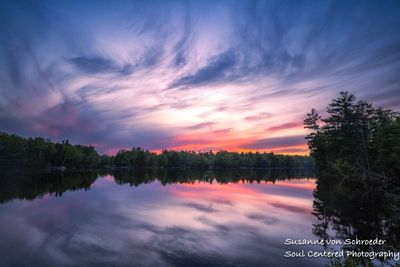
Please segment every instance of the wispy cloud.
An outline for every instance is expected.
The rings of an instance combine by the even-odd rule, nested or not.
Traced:
[[[200,123],[195,125],[185,127],[185,129],[192,130],[196,130],[200,129],[207,128],[211,129],[213,125],[217,124],[214,122],[202,122],[204,123]]]
[[[85,73],[89,74],[106,73],[128,75],[133,72],[133,67],[131,64],[127,64],[120,66],[116,63],[111,60],[100,57],[90,57],[80,56],[69,59],[69,62],[75,66],[79,70]]]
[[[271,114],[267,112],[262,112],[255,115],[247,116],[246,115],[245,120],[252,121],[256,121],[263,120],[267,118],[271,117]]]
[[[256,140],[246,144],[245,144],[240,147],[247,149],[263,149],[267,150],[269,149],[283,147],[288,146],[288,147],[292,146],[296,146],[303,145],[304,143],[304,136],[302,135],[300,136],[295,136],[275,137],[267,138]]]
[[[275,126],[269,127],[265,130],[270,131],[284,130],[287,129],[298,128],[302,126],[302,122],[301,121],[299,122],[293,122],[285,123]]]
[[[173,82],[170,87],[172,88],[179,87],[183,87],[187,86],[190,87],[194,86],[207,84],[219,81],[227,80],[231,80],[233,73],[229,71],[231,71],[235,65],[236,59],[235,55],[232,51],[228,51],[213,57],[208,61],[206,66],[202,67],[193,74],[186,75]]]

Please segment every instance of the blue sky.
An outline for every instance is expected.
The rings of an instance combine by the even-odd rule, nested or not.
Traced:
[[[0,130],[27,136],[46,136],[55,140],[68,139],[74,143],[93,144],[99,152],[114,153],[117,149],[139,146],[154,150],[166,148],[189,150],[275,151],[281,153],[307,153],[304,138],[305,132],[301,124],[304,115],[313,107],[322,111],[328,102],[342,90],[353,92],[360,98],[388,108],[399,110],[400,104],[399,72],[400,66],[400,1],[1,1],[0,7]]]

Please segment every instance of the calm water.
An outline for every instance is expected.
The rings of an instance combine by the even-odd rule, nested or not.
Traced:
[[[144,176],[97,174],[49,175],[13,175],[3,174],[0,184],[0,250],[1,266],[274,266],[320,266],[324,263],[319,259],[288,259],[283,257],[284,251],[288,249],[283,243],[286,238],[299,239],[315,239],[312,226],[318,222],[313,214],[313,191],[316,185],[314,178],[288,177],[292,174],[274,175],[274,179],[262,177],[248,179],[237,177],[207,175],[200,179],[194,177],[173,179],[169,178],[157,179]]]

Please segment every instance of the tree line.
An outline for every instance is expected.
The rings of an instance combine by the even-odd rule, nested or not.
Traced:
[[[144,166],[151,167],[174,168],[213,169],[229,169],[233,168],[246,169],[286,168],[313,168],[313,159],[307,156],[287,155],[283,155],[271,153],[254,153],[250,152],[246,153],[229,152],[225,151],[211,152],[176,151],[170,150],[164,150],[159,155],[140,148],[134,148],[131,150],[121,150],[113,157],[109,157],[110,164],[119,167],[139,167]]]
[[[145,149],[135,147],[130,150],[119,150],[115,156],[99,155],[92,146],[70,144],[68,140],[55,143],[50,140],[42,137],[30,138],[24,138],[14,134],[0,133],[0,167],[5,168],[15,168],[42,169],[46,168],[87,169],[103,167],[116,168],[126,167],[129,168],[178,168],[183,169],[187,168],[200,169],[227,169],[231,168],[242,169],[290,168],[313,168],[313,158],[306,156],[283,155],[271,153],[240,153],[223,151],[213,152],[204,152],[182,151],[164,150],[158,154]]]
[[[30,138],[24,138],[14,134],[0,133],[0,167],[8,169],[18,169],[22,168],[33,169],[40,169],[56,167],[63,167],[67,166],[73,168],[91,168],[99,166],[101,158],[92,146],[76,145],[70,144],[68,140],[63,141],[59,143],[53,143],[50,139],[46,139],[42,137]]]

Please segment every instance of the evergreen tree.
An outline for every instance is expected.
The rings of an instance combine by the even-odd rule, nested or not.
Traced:
[[[395,177],[399,176],[400,139],[399,114],[390,110],[385,110],[381,108],[374,108],[371,104],[364,101],[358,101],[354,95],[347,92],[340,92],[339,98],[333,99],[326,109],[328,116],[322,119],[313,108],[304,121],[304,126],[312,132],[306,137],[312,156],[315,160],[318,168],[322,171],[333,170],[335,169],[345,176],[351,176],[351,175],[370,178],[372,176],[381,175]]]

